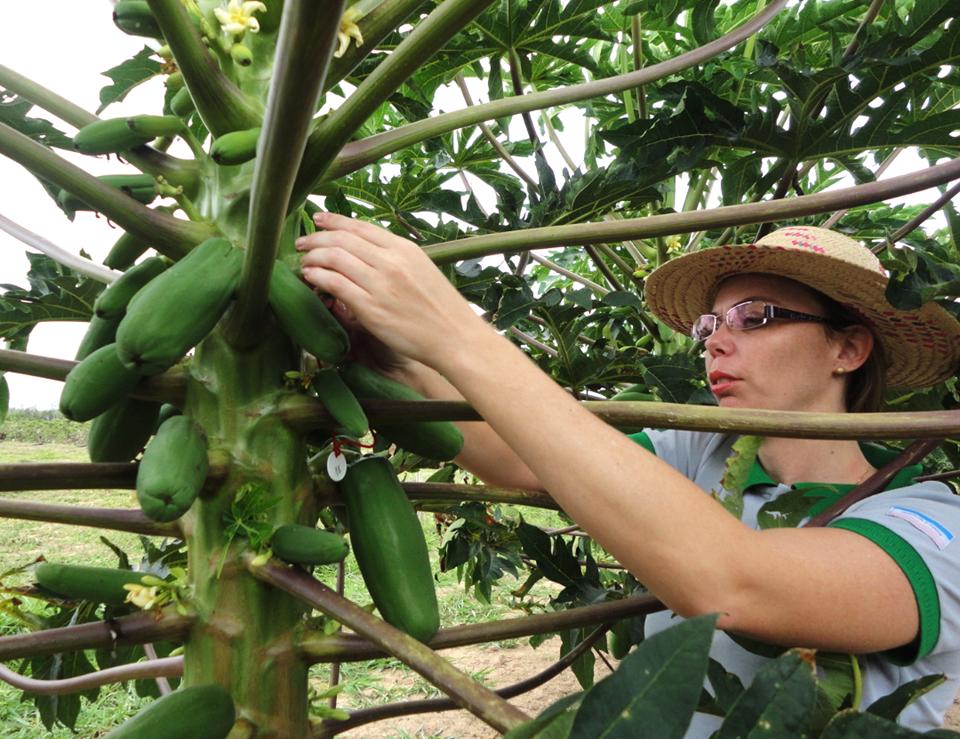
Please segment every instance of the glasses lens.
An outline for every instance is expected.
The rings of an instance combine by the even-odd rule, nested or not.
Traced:
[[[694,322],[691,332],[693,338],[697,341],[702,341],[709,337],[714,332],[717,321],[717,316],[710,314],[705,314],[698,317]]]
[[[738,330],[748,330],[757,328],[764,325],[767,321],[765,313],[765,304],[757,301],[749,301],[732,307],[726,314],[726,323],[730,328]]]

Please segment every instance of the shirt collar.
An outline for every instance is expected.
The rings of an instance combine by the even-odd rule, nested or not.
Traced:
[[[867,461],[876,468],[880,468],[894,459],[900,454],[902,450],[893,449],[874,443],[861,442],[860,447]],[[748,491],[752,486],[774,486],[778,485],[764,469],[757,457],[748,472],[744,490]],[[885,491],[908,486],[913,483],[913,478],[923,473],[922,464],[918,463],[901,469],[886,486]],[[790,486],[795,489],[799,489],[828,486],[844,492],[853,488],[853,484],[842,484],[821,481],[817,482],[798,482]]]

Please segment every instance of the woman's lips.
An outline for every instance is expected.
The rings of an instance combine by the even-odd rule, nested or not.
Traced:
[[[736,382],[740,381],[740,379],[732,375],[720,371],[710,372],[708,377],[710,384],[711,391],[715,396],[719,396],[729,390]]]

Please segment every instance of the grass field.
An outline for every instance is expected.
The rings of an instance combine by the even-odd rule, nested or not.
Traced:
[[[132,563],[138,562],[143,551],[136,535],[86,528],[0,518],[0,573],[34,562],[41,555],[51,561],[65,561],[116,567],[117,556],[99,540],[102,533],[127,553]],[[96,705],[84,700],[75,734],[61,726],[47,733],[32,702],[21,702],[21,693],[0,682],[0,734],[6,739],[33,739],[46,736],[58,738],[99,736],[137,711],[146,701],[136,696],[132,687],[114,686],[102,689]],[[51,461],[86,461],[82,432],[76,434],[74,425],[43,418],[19,418],[15,417],[2,428],[6,435],[0,443],[0,464]],[[436,696],[438,691],[395,660],[386,659],[370,662],[345,664],[342,669],[340,705],[355,708],[410,698]],[[440,574],[437,584],[443,626],[494,620],[519,613],[510,610],[510,589],[516,588],[519,582],[507,575],[495,589],[491,605],[480,603],[458,583],[454,572]],[[122,508],[137,507],[133,491],[82,490],[0,494],[38,501]],[[364,605],[369,600],[352,558],[347,558],[346,596]],[[431,515],[420,514],[436,573],[438,538]],[[562,525],[554,513],[524,509],[524,513],[532,522],[545,526]],[[311,669],[312,683],[319,691],[327,687],[330,667],[320,664]],[[22,629],[15,620],[0,612],[0,634]],[[374,735],[384,737],[411,736],[405,732],[390,733],[389,722],[378,724]],[[8,575],[2,584],[10,586],[29,582],[29,574]],[[316,574],[328,584],[334,585],[333,566]],[[532,595],[546,600],[549,591],[542,584]],[[52,443],[34,443],[53,436]],[[497,646],[508,648],[516,644],[503,642]]]

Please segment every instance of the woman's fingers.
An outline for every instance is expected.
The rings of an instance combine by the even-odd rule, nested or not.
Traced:
[[[345,231],[378,246],[386,248],[412,244],[410,241],[374,224],[344,216],[339,214],[327,212],[320,212],[313,215],[316,227],[328,231]]]

